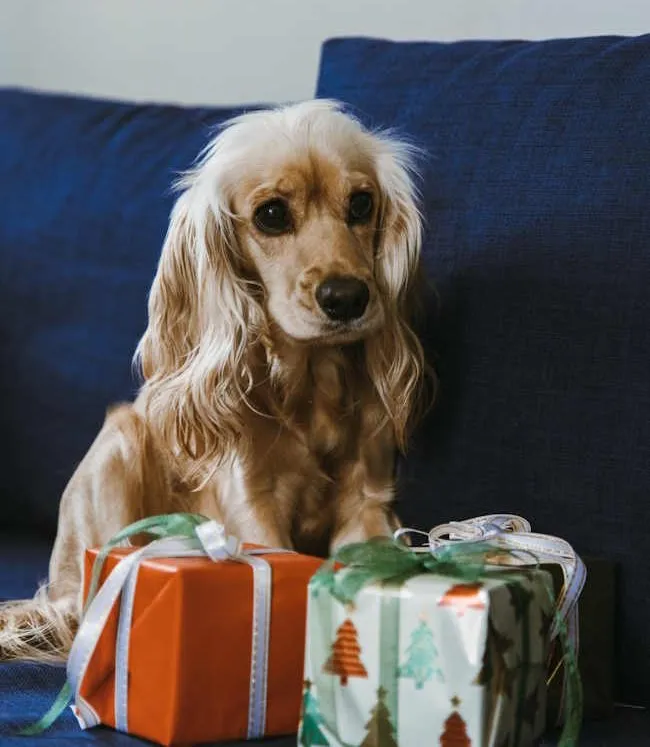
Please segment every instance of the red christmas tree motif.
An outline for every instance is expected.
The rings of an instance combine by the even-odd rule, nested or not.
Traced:
[[[455,608],[459,617],[463,615],[468,609],[485,609],[486,605],[481,598],[480,590],[484,587],[481,583],[473,583],[469,584],[456,584],[449,589],[438,602],[438,606],[447,606]]]
[[[360,658],[361,649],[358,640],[358,633],[352,621],[348,617],[338,629],[336,639],[332,646],[332,652],[324,667],[324,672],[340,676],[342,686],[347,685],[348,677],[358,677],[367,678],[368,674]]]
[[[443,747],[471,747],[471,741],[467,735],[466,724],[456,709],[454,710],[445,722],[444,730],[440,738],[440,745]],[[455,697],[451,700],[453,707],[457,709],[461,702],[459,698]]]

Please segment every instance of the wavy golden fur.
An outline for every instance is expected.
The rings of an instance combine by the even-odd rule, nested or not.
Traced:
[[[424,373],[423,351],[409,323],[420,265],[421,222],[412,179],[411,150],[388,133],[370,133],[332,102],[322,100],[242,115],[229,123],[206,148],[195,168],[183,176],[149,299],[149,323],[135,355],[145,381],[135,402],[111,410],[99,435],[69,483],[61,502],[58,533],[50,564],[50,584],[33,600],[0,606],[0,658],[58,659],[67,652],[80,610],[83,548],[102,544],[120,528],[144,516],[181,510],[200,512],[217,519],[244,540],[322,554],[345,543],[391,532],[398,522],[392,512],[394,451],[405,447],[420,397]]]

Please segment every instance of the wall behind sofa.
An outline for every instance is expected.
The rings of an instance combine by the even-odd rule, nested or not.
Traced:
[[[209,104],[289,101],[313,95],[321,40],[338,35],[371,35],[396,39],[539,38],[613,34],[633,35],[650,31],[650,2],[643,0],[417,0],[112,0],[105,2],[82,0],[0,0],[0,85],[15,85],[130,99]]]

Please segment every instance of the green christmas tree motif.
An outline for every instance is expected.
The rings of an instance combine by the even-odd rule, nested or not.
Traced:
[[[507,584],[507,589],[510,596],[510,602],[514,609],[516,622],[520,622],[523,618],[529,607],[535,595],[531,591],[526,589],[523,585],[517,582]]]
[[[525,626],[529,624],[529,616],[531,603],[534,598],[534,593],[524,587],[521,583],[516,582],[506,585],[510,596],[510,603],[514,609],[515,619],[518,623]],[[515,725],[514,743],[519,745],[522,725],[521,721],[517,721]]]
[[[366,725],[366,735],[359,747],[399,747],[394,735],[394,729],[391,720],[391,715],[388,708],[385,703],[386,691],[382,686],[377,691],[378,702],[372,710],[370,719]]]
[[[411,635],[410,643],[407,649],[407,661],[399,667],[398,676],[413,679],[416,689],[420,690],[435,674],[442,683],[443,677],[441,670],[433,665],[438,657],[438,651],[435,645],[432,631],[423,617],[421,618],[418,626]]]
[[[509,668],[506,656],[508,652],[514,645],[514,641],[499,632],[495,627],[491,615],[488,619],[486,643],[482,661],[482,667],[472,683],[489,689],[495,699],[499,697],[510,696],[517,676],[517,667]],[[495,727],[494,720],[497,712],[494,706],[490,711],[485,725],[486,733],[490,735]]]
[[[304,685],[301,720],[299,731],[299,744],[305,747],[329,747],[329,742],[319,727],[323,722],[323,718],[320,712],[318,702],[316,698],[311,692],[311,681],[305,680]]]
[[[551,683],[559,670],[559,666],[558,662],[559,658],[556,651],[556,641],[551,641],[550,634],[554,619],[554,614],[553,610],[549,611],[542,610],[541,614],[539,635],[547,652],[547,665],[548,669],[552,674],[546,684]]]
[[[513,647],[514,641],[499,632],[494,625],[492,618],[488,617],[487,639],[482,662],[482,667],[472,684],[483,686],[491,686],[495,693],[510,696],[513,685],[517,675],[517,668],[508,668],[506,657],[507,652]]]

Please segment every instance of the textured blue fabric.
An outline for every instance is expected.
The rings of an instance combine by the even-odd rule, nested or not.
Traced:
[[[0,747],[65,747],[79,743],[117,747],[134,747],[153,743],[101,727],[84,731],[80,729],[71,711],[67,709],[59,720],[44,734],[31,737],[16,736],[16,732],[21,728],[38,720],[50,706],[65,680],[65,668],[24,663],[18,664],[0,664]],[[295,736],[285,738],[242,742],[236,743],[250,745],[263,744],[267,747],[294,747],[296,740]],[[220,742],[218,747],[232,747],[232,742]]]
[[[650,492],[650,294],[650,37],[520,42],[397,43],[368,39],[331,40],[324,47],[317,95],[342,99],[369,124],[396,127],[429,152],[422,162],[422,188],[427,225],[425,261],[440,298],[429,302],[424,341],[437,362],[441,383],[438,405],[420,429],[408,458],[400,467],[401,516],[406,523],[426,527],[445,520],[496,511],[511,511],[530,517],[536,530],[565,536],[582,553],[608,557],[621,563],[618,614],[618,695],[624,702],[650,705],[650,579],[647,550],[648,496]]]
[[[129,362],[146,321],[146,296],[155,270],[173,197],[170,187],[178,172],[189,167],[216,125],[237,112],[230,109],[190,109],[149,105],[143,106],[0,89],[0,470],[0,528],[21,523],[54,531],[61,491],[98,431],[108,405],[132,397],[135,387]]]
[[[49,558],[52,543],[43,539],[24,534],[7,534],[0,532],[0,602],[10,600],[29,598],[34,594],[38,585],[47,580]]]
[[[71,744],[83,743],[116,747],[132,747],[151,743],[101,727],[86,731],[81,731],[69,710],[43,735],[28,738],[15,736],[16,730],[35,721],[49,708],[65,679],[64,668],[30,664],[0,664],[0,747],[66,747]],[[650,713],[618,709],[614,718],[606,722],[586,724],[580,740],[581,747],[647,747],[650,730]],[[242,742],[236,744],[254,745],[259,744],[268,747],[294,747],[296,743],[295,735],[283,738]],[[557,744],[556,737],[550,736],[543,740],[541,747],[550,747]],[[233,747],[234,743],[220,743],[220,747]]]
[[[65,680],[65,669],[61,667],[53,667],[26,663],[16,664],[0,664],[0,746],[11,745],[17,747],[37,747],[44,744],[64,747],[81,742],[118,747],[130,747],[147,744],[141,740],[118,733],[106,728],[84,731],[80,729],[71,711],[67,709],[59,720],[43,735],[28,737],[16,736],[19,729],[36,721],[47,711]]]

